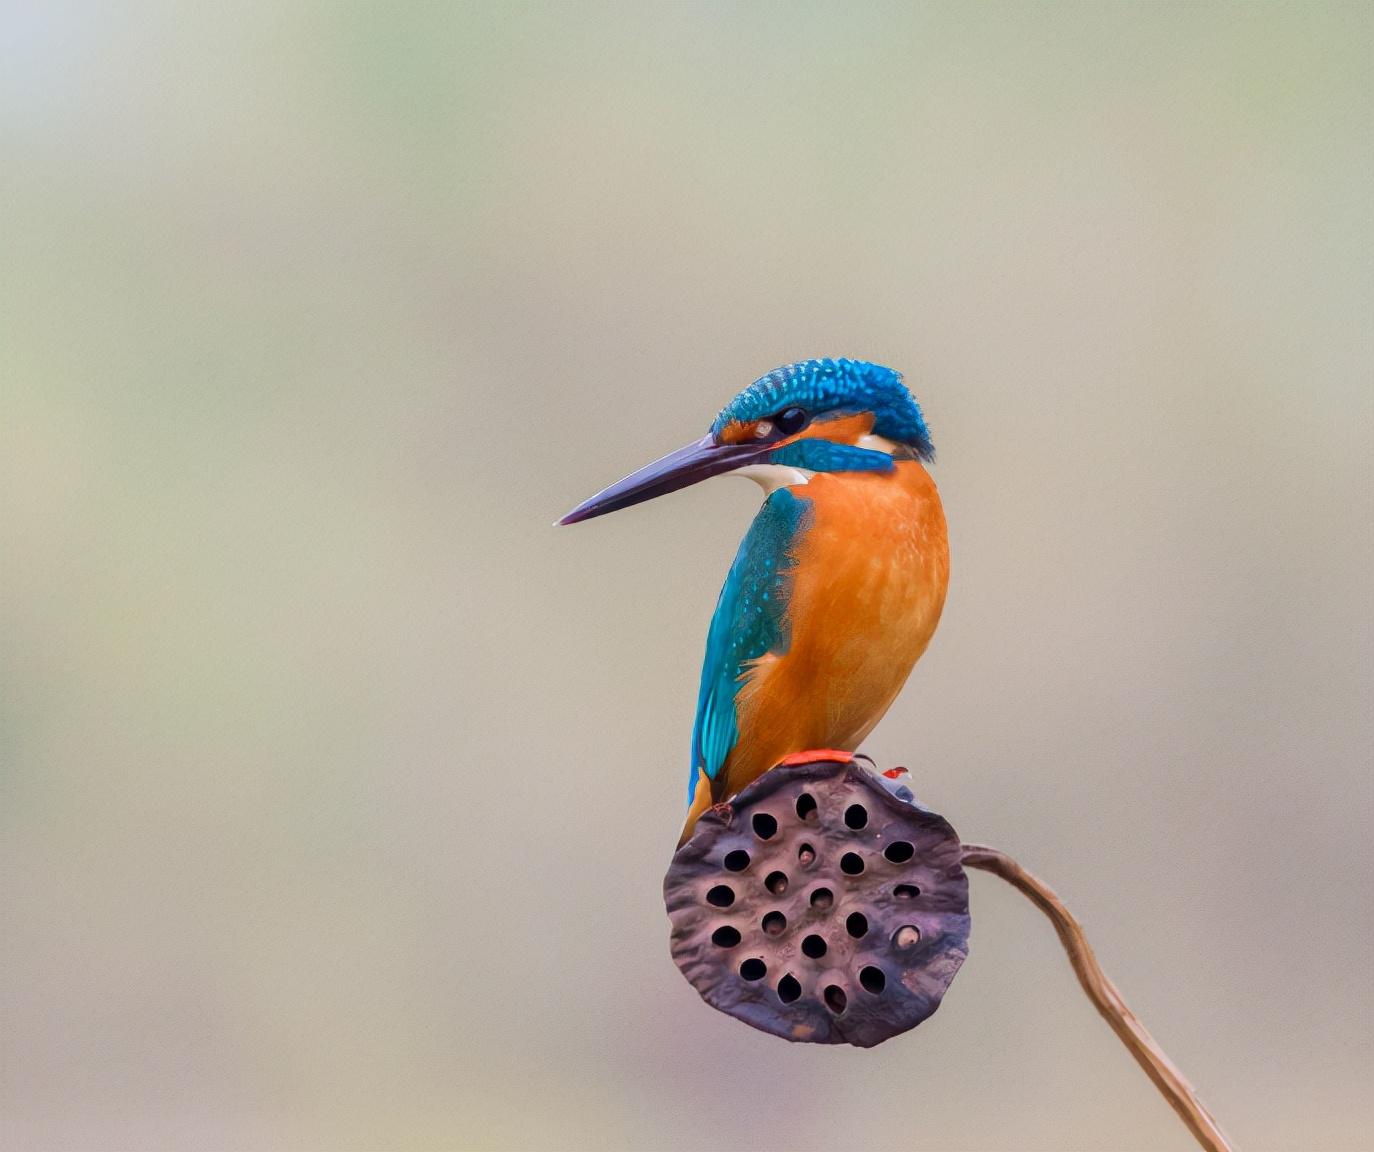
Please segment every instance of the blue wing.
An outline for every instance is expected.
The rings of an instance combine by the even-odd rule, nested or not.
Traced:
[[[810,504],[783,487],[769,495],[745,537],[725,581],[708,633],[692,742],[692,765],[688,788],[688,805],[692,804],[702,772],[714,783],[739,735],[735,698],[748,663],[770,652],[786,652],[789,640],[786,613],[786,602],[795,561],[790,550],[798,533],[804,528]]]

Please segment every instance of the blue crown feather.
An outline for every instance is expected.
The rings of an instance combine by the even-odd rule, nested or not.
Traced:
[[[732,422],[750,423],[775,414],[790,406],[800,407],[812,415],[872,412],[875,419],[873,433],[911,447],[922,460],[933,460],[934,448],[919,405],[906,388],[899,372],[881,365],[853,359],[811,359],[777,368],[747,387],[721,411],[710,429],[714,436]]]

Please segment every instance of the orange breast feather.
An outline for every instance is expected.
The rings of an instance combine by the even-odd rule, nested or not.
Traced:
[[[943,608],[948,578],[947,528],[935,484],[919,461],[903,461],[892,472],[819,474],[792,491],[812,505],[811,520],[795,545],[794,583],[788,606],[790,644],[785,654],[765,656],[752,667],[738,697],[740,736],[717,783],[716,800],[734,793],[788,754],[815,748],[856,749],[891,705],[932,636]]]

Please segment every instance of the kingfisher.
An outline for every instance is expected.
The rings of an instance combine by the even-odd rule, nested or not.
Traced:
[[[937,488],[926,469],[935,453],[921,408],[897,371],[877,364],[843,358],[809,360],[780,367],[747,386],[719,413],[706,436],[636,471],[573,509],[559,523],[579,523],[729,472],[755,480],[767,493],[725,579],[708,632],[692,737],[686,820],[680,843],[686,842],[702,812],[727,800],[775,764],[851,758],[891,705],[932,638],[945,602],[949,568],[947,526]]]

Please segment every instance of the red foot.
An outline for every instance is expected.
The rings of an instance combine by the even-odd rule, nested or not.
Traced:
[[[787,755],[779,762],[779,766],[793,766],[830,761],[834,761],[843,763],[852,762],[854,756],[850,751],[831,749],[813,749]]]
[[[887,778],[892,779],[897,779],[903,776],[910,776],[909,770],[904,767],[897,767],[883,771],[882,775]]]

